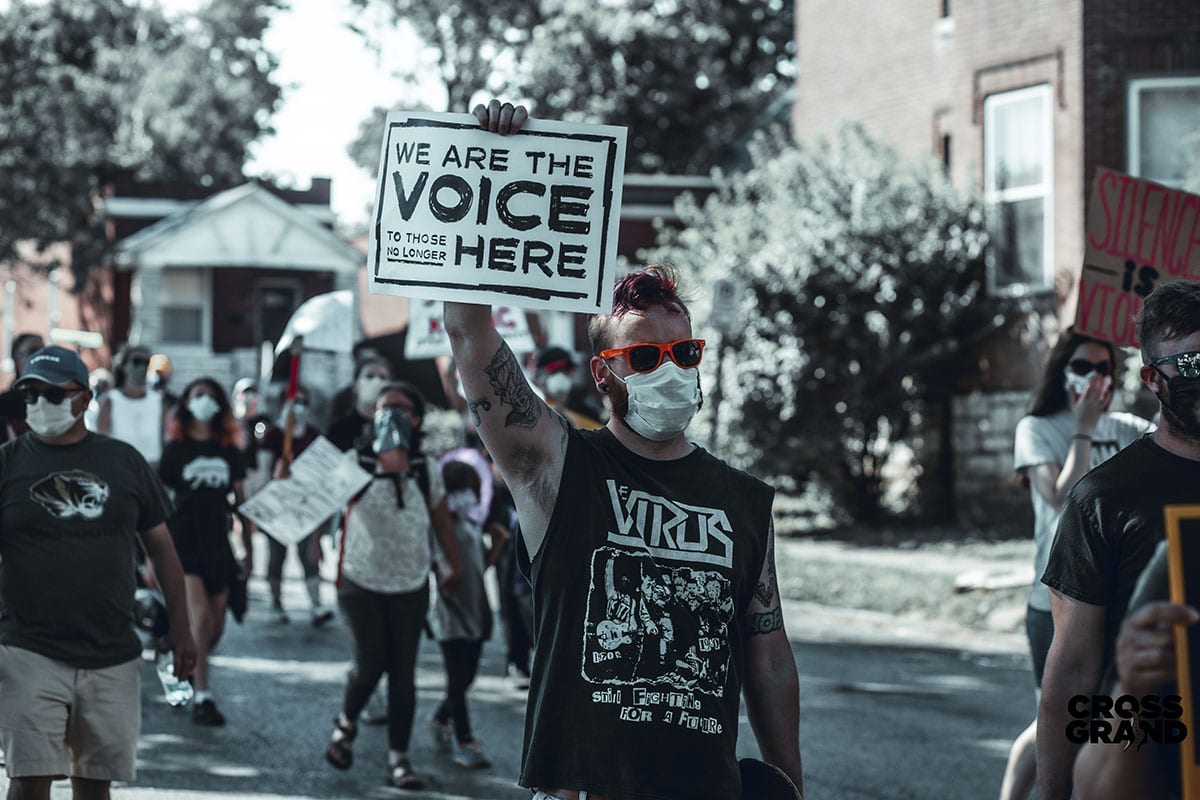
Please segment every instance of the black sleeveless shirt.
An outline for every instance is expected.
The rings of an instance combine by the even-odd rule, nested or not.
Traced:
[[[764,562],[774,489],[697,448],[684,458],[667,462],[645,459],[630,452],[606,430],[570,432],[560,489],[545,540],[529,568],[534,593],[537,643],[526,717],[521,784],[532,788],[588,790],[614,800],[727,800],[741,796],[735,752],[744,661],[743,619]]]

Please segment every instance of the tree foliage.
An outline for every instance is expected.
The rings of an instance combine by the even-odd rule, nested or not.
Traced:
[[[907,162],[853,125],[832,140],[794,145],[781,138],[759,140],[751,147],[753,166],[744,174],[718,176],[719,190],[701,207],[686,201],[681,206],[687,228],[666,233],[651,259],[671,261],[690,272],[698,287],[731,275],[744,286],[741,327],[723,364],[721,420],[707,420],[720,426],[727,454],[761,474],[792,477],[801,486],[815,482],[829,492],[835,504],[857,520],[872,521],[885,515],[886,466],[897,467],[900,442],[917,452],[909,477],[921,469],[922,438],[936,418],[932,404],[945,399],[970,363],[971,346],[1004,323],[1000,307],[984,298],[986,232],[982,206],[959,196],[935,164]],[[898,499],[912,510],[914,496]]]
[[[19,258],[17,243],[30,241],[40,251],[52,242],[70,241],[77,286],[83,287],[88,270],[104,258],[106,244],[98,199],[104,182],[118,170],[132,170],[138,179],[216,185],[239,181],[249,143],[269,130],[269,117],[280,99],[280,89],[270,78],[276,62],[261,46],[269,12],[280,0],[214,0],[187,19],[168,17],[156,6],[141,6],[122,0],[28,2],[15,0],[0,16],[0,144],[0,172],[6,176],[5,192],[0,193],[0,259]]]
[[[458,0],[353,0],[361,9],[386,8],[392,21],[408,21],[435,54],[437,72],[447,89],[448,110],[465,110],[474,92],[508,93],[529,99],[535,116],[629,126],[627,170],[702,173],[725,158],[733,144],[757,116],[794,78],[793,3],[782,0],[536,0],[529,2]],[[363,167],[373,166],[378,154],[372,154]]]

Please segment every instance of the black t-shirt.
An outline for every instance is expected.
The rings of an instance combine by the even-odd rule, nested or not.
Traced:
[[[1170,453],[1154,443],[1151,436],[1144,436],[1083,477],[1069,493],[1042,582],[1074,600],[1106,607],[1105,668],[1112,658],[1114,643],[1139,574],[1148,563],[1158,542],[1164,538],[1164,505],[1200,503],[1200,463]]]
[[[73,445],[50,446],[28,433],[0,446],[0,643],[23,648],[79,668],[100,669],[138,657],[141,647],[132,627],[135,584],[135,535],[164,522],[171,507],[156,476],[141,455],[129,444],[93,432]]]
[[[536,649],[526,718],[522,786],[586,789],[614,800],[724,800],[741,796],[736,754],[740,696],[745,667],[744,617],[765,558],[773,494],[771,487],[728,466],[699,447],[682,459],[664,462],[644,459],[628,451],[606,430],[570,431],[560,490],[546,537],[531,566],[535,609]]]
[[[175,503],[180,514],[192,515],[216,510],[223,516],[229,509],[229,496],[234,483],[245,478],[245,464],[241,454],[234,446],[218,444],[215,440],[199,441],[188,439],[170,442],[165,446],[159,466],[159,473],[164,484],[175,492]]]

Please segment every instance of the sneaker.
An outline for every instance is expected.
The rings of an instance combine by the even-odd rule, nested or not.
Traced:
[[[477,739],[470,742],[455,744],[453,760],[459,766],[470,769],[482,769],[490,767],[490,763],[483,754],[481,746]]]
[[[193,705],[192,721],[196,724],[211,727],[219,727],[225,725],[226,721],[225,718],[217,708],[214,701],[210,699],[206,699],[203,701]]]
[[[448,753],[452,752],[454,743],[454,738],[449,723],[440,721],[436,717],[432,717],[427,720],[426,725],[431,734],[435,747],[439,752]]]
[[[334,619],[334,612],[330,609],[319,607],[314,607],[311,612],[311,623],[314,628],[318,628],[322,627]]]
[[[288,615],[281,605],[274,605],[272,608],[272,621],[278,624],[286,624],[290,622],[290,619]]]
[[[511,688],[518,691],[528,691],[530,683],[530,677],[528,671],[521,668],[515,664],[509,664],[507,670],[508,680]]]

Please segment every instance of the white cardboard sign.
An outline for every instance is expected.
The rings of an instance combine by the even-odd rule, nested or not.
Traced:
[[[318,437],[292,462],[288,478],[272,480],[252,497],[241,504],[239,511],[276,540],[285,545],[299,542],[346,505],[373,477],[358,465],[353,453],[344,453],[324,437]]]
[[[390,112],[385,125],[368,254],[371,292],[420,298],[596,313],[611,312],[627,131],[622,127],[530,120],[518,134],[503,136],[483,131],[473,115],[417,112]]]
[[[410,304],[409,322],[405,342],[405,359],[410,360],[422,359],[453,354],[443,323],[443,303],[435,300],[412,300]],[[513,352],[518,354],[532,352],[536,347],[524,311],[510,306],[492,306],[492,315],[495,328]]]

